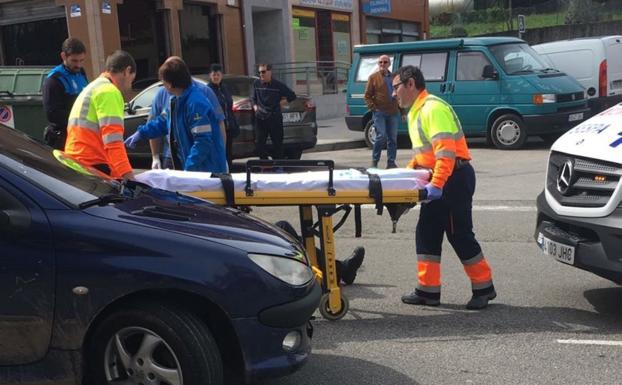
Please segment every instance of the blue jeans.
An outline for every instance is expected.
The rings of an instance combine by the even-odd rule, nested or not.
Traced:
[[[373,119],[376,132],[376,140],[375,140],[372,152],[372,160],[376,162],[380,160],[382,149],[387,148],[387,163],[394,163],[396,158],[397,148],[397,132],[400,119],[399,113],[391,115],[380,111],[375,111],[373,114]]]

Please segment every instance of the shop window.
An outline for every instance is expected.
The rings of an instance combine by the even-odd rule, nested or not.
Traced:
[[[3,26],[1,30],[2,35],[0,41],[3,42],[4,65],[55,65],[60,63],[60,53],[62,42],[68,37],[67,22],[65,18],[57,18],[46,20],[36,21]]]
[[[126,1],[118,6],[119,31],[122,49],[130,53],[135,59],[137,66],[137,73],[136,80],[147,79],[151,78],[156,81],[158,69],[167,56],[165,45],[164,22],[164,15],[162,11],[157,11],[155,3],[151,1],[143,0],[136,0],[134,1]]]
[[[367,44],[388,43],[419,40],[419,26],[417,23],[407,22],[391,19],[386,19],[367,17],[366,20],[366,28]]]
[[[184,8],[180,13],[180,29],[183,58],[192,73],[206,73],[211,63],[218,62],[222,62],[219,55],[219,44],[217,24],[217,20],[215,14],[212,10],[211,6],[207,6],[188,4],[184,4]]]

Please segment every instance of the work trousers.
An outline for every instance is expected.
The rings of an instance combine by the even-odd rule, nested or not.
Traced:
[[[419,296],[432,299],[440,299],[441,279],[441,253],[444,233],[460,259],[467,274],[471,281],[472,291],[474,296],[486,295],[492,293],[494,289],[491,270],[473,233],[472,210],[472,197],[474,193],[476,181],[474,169],[468,162],[463,162],[454,171],[444,186],[442,198],[421,205],[420,216],[416,229],[416,249],[418,264],[418,283],[416,292]]]
[[[269,135],[272,143],[272,159],[283,159],[283,138],[284,134],[283,129],[283,119],[281,113],[273,113],[266,119],[255,119],[256,152],[260,159],[268,159],[268,153],[266,149],[266,141]]]

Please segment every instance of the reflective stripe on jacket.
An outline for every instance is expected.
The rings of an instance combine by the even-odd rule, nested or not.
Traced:
[[[79,95],[70,112],[68,123],[68,132],[65,152],[87,165],[106,164],[111,168],[111,176],[117,178],[132,171],[123,141],[124,129],[124,102],[122,94],[109,78],[100,76],[86,87]]]
[[[470,160],[471,158],[459,120],[452,108],[447,102],[423,90],[419,95],[408,113],[408,120],[409,134],[414,152],[414,156],[407,167],[413,168],[418,166],[433,169],[431,182],[434,186],[442,188],[453,171],[456,158]]]

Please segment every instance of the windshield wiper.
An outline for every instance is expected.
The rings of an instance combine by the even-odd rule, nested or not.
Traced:
[[[97,205],[100,206],[104,206],[113,203],[122,202],[128,199],[126,196],[118,194],[104,194],[98,198],[80,203],[78,206],[81,209]]]

